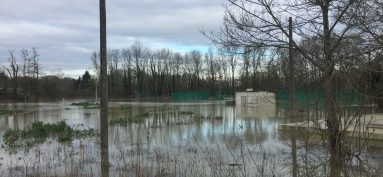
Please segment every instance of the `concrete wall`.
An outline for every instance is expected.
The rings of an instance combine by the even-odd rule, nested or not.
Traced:
[[[275,104],[275,93],[267,92],[236,92],[235,97],[235,99],[236,105],[249,106],[257,106],[263,104]]]

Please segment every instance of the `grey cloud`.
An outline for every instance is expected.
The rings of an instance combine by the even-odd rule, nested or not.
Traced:
[[[0,63],[6,63],[8,55],[7,49],[18,49],[36,47],[40,50],[41,61],[45,70],[54,70],[58,68],[65,70],[72,70],[87,69],[90,65],[89,57],[91,52],[98,49],[99,30],[98,13],[98,0],[0,0],[0,43]],[[142,41],[145,45],[157,47],[161,45],[168,46],[182,45],[187,46],[201,46],[209,44],[209,41],[200,34],[199,28],[218,29],[222,21],[224,0],[128,0],[106,0],[108,19],[108,46],[115,48],[127,47],[136,40]]]

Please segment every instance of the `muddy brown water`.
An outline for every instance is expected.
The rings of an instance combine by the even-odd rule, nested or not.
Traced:
[[[110,176],[253,176],[257,175],[270,176],[292,176],[292,169],[297,167],[299,174],[315,176],[327,176],[329,167],[325,162],[330,158],[324,146],[317,142],[308,144],[301,140],[297,139],[297,164],[292,165],[291,138],[288,132],[281,132],[278,128],[279,124],[288,122],[284,116],[284,110],[274,105],[267,105],[255,107],[228,106],[223,102],[195,102],[191,103],[151,102],[110,102],[109,120],[141,115],[144,120],[139,123],[128,123],[124,125],[110,125],[109,132],[109,146]],[[84,100],[69,100],[60,102],[0,104],[2,108],[22,110],[22,113],[0,116],[0,164],[1,176],[100,176],[99,141],[97,137],[76,140],[68,144],[60,144],[52,138],[31,148],[19,150],[16,154],[11,154],[4,148],[3,135],[7,129],[22,129],[31,126],[33,122],[38,121],[53,123],[64,119],[71,126],[81,125],[85,128],[94,128],[98,130],[100,126],[99,109],[85,109],[79,106],[72,106],[71,103]],[[375,145],[372,153],[368,153],[368,147],[359,159],[369,163],[360,163],[355,159],[351,159],[344,173],[351,171],[358,176],[380,174],[379,168],[383,166],[382,147]]]

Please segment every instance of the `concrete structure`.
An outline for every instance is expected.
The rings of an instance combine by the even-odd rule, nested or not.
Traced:
[[[276,100],[275,93],[267,92],[236,92],[235,97],[235,102],[237,106],[256,106],[268,104],[275,104]]]

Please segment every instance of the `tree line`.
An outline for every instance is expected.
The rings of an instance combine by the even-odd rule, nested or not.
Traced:
[[[284,88],[283,77],[279,72],[283,68],[281,60],[277,60],[278,55],[268,56],[262,51],[256,51],[238,48],[230,50],[237,50],[229,52],[225,48],[215,49],[211,48],[205,52],[198,50],[194,50],[183,53],[175,52],[170,49],[151,49],[144,46],[141,43],[137,42],[127,48],[121,49],[112,49],[108,51],[108,61],[109,93],[110,97],[115,98],[123,96],[129,98],[148,98],[169,97],[172,93],[177,92],[198,91],[205,90],[212,94],[217,93],[224,95],[231,96],[234,90],[244,90],[247,88],[253,88],[256,90],[268,90],[270,91]],[[95,51],[91,57],[92,64],[94,69],[95,77],[99,77],[99,54]],[[268,82],[271,80],[275,82]]]
[[[48,75],[44,74],[40,60],[40,56],[36,48],[30,49],[23,49],[18,52],[15,50],[9,50],[8,66],[7,64],[2,65],[0,69],[0,96],[1,100],[28,101],[36,101],[40,99],[60,99],[64,97],[67,98],[86,98],[94,95],[95,94],[89,95],[90,90],[94,90],[94,85],[90,73],[86,71],[79,79],[75,79],[68,77],[64,77],[64,73],[60,73],[53,75]]]
[[[283,48],[270,48],[221,46],[204,51],[194,50],[183,53],[175,52],[170,49],[149,49],[139,42],[136,42],[129,47],[122,49],[108,49],[108,63],[109,97],[114,98],[169,98],[174,92],[203,91],[208,91],[211,95],[218,94],[229,97],[236,91],[243,91],[251,87],[256,91],[266,91],[275,92],[279,90],[286,90],[288,86],[288,50]],[[54,75],[44,75],[40,64],[38,51],[32,47],[31,51],[24,49],[19,52],[20,60],[18,60],[14,49],[9,51],[9,65],[3,65],[0,71],[0,94],[2,98],[23,100],[74,98],[94,98],[99,90],[99,52],[93,52],[90,57],[93,68],[93,72],[85,71],[83,75],[76,78],[64,77],[63,73]],[[346,89],[349,80],[358,78],[361,83],[356,88],[360,91],[369,90],[376,95],[370,99],[381,105],[381,83],[382,73],[378,71],[382,59],[382,55],[360,55],[349,60],[358,61],[358,65],[370,68],[369,72],[362,68],[355,68],[353,64],[348,61],[338,67],[334,75],[337,89]],[[320,87],[321,71],[316,68],[301,55],[297,52],[294,57],[295,75],[295,81],[297,88],[314,89]],[[316,50],[315,42],[306,40],[301,43],[309,50]],[[344,77],[344,71],[350,72],[353,66],[352,73],[355,77]],[[350,51],[335,51],[339,57],[344,53],[354,52]]]
[[[285,56],[261,51],[237,48],[226,49],[226,48],[210,49],[205,52],[196,49],[185,53],[179,53],[167,48],[159,49],[149,49],[138,41],[125,49],[108,49],[108,63],[109,97],[114,98],[169,98],[174,92],[203,91],[208,91],[211,95],[216,94],[232,96],[235,91],[250,88],[257,90],[264,90],[273,91],[284,88],[283,62],[279,58]],[[19,52],[20,60],[14,50],[9,51],[8,65],[3,65],[0,71],[0,94],[2,98],[18,100],[52,99],[71,98],[92,98],[96,96],[96,92],[100,92],[99,83],[99,52],[93,52],[90,57],[94,72],[84,71],[83,75],[76,78],[65,77],[62,73],[51,75],[42,74],[42,67],[39,61],[39,55],[37,50],[33,48],[29,50],[24,49]]]

